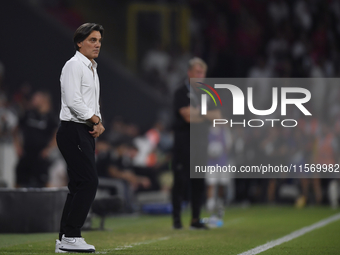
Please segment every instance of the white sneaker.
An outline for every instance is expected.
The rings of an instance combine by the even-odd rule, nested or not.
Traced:
[[[68,252],[86,252],[90,253],[95,252],[95,247],[92,245],[87,244],[84,239],[85,238],[66,237],[63,235],[59,249],[60,250]]]
[[[61,244],[61,241],[58,239],[56,240],[55,253],[67,253],[67,251],[64,251],[59,249]]]

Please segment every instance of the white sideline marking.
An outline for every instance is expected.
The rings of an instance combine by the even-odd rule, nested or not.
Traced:
[[[166,236],[168,237],[164,237],[156,239],[145,241],[136,243],[128,244],[130,245],[118,246],[117,248],[111,249],[105,249],[104,251],[100,252],[96,252],[96,254],[107,254],[109,252],[116,250],[124,250],[130,248],[134,248],[132,247],[144,244],[148,244],[153,243],[159,241],[167,240],[171,237]]]
[[[316,223],[306,227],[302,228],[287,235],[278,239],[271,241],[263,245],[259,246],[255,248],[239,254],[237,255],[253,255],[258,254],[276,246],[294,239],[314,230],[322,227],[329,224],[330,223],[336,221],[340,219],[340,213],[320,221]]]
[[[136,246],[144,244],[148,244],[153,243],[158,241],[167,240],[171,238],[168,236],[160,238],[151,240],[136,243],[128,244],[130,245],[118,246],[117,248],[111,249],[106,249],[102,251],[99,252],[95,252],[95,254],[106,254],[109,252],[111,252],[117,250],[124,250]],[[239,221],[243,221],[245,219],[242,217],[238,218],[237,218],[224,222],[224,226],[229,226],[241,222]]]

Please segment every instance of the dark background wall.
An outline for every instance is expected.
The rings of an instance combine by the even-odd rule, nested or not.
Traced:
[[[66,61],[74,55],[75,51],[73,47],[72,37],[73,32],[61,26],[47,15],[22,1],[18,0],[2,1],[0,11],[0,28],[1,42],[0,59],[6,67],[4,85],[6,91],[11,94],[19,88],[22,83],[27,82],[35,89],[43,88],[50,91],[53,95],[54,107],[54,111],[58,113],[60,105],[60,90],[59,79],[61,70]],[[150,126],[155,120],[157,116],[157,110],[162,104],[151,95],[141,89],[143,83],[139,81],[124,70],[117,66],[115,62],[107,57],[104,49],[97,61],[99,65],[98,70],[101,86],[101,106],[104,117],[109,120],[118,115],[122,116],[144,128]]]

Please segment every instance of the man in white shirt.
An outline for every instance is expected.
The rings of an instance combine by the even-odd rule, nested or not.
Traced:
[[[84,223],[95,196],[98,184],[98,180],[95,162],[95,138],[99,137],[105,130],[102,124],[99,103],[99,81],[97,71],[97,63],[93,60],[98,57],[104,30],[102,26],[94,23],[85,23],[76,30],[73,40],[76,49],[76,53],[63,67],[60,79],[61,85],[61,109],[60,114],[61,124],[57,133],[57,144],[67,164],[67,170],[69,178],[69,193],[66,200],[61,220],[59,238],[56,242],[55,253],[78,252],[95,252],[95,247],[86,243],[81,236],[81,228]]]

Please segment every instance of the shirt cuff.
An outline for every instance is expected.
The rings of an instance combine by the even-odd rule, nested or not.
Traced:
[[[100,113],[97,113],[96,116],[98,116],[100,118],[100,122],[102,122],[102,117]]]
[[[88,113],[84,116],[84,119],[87,120],[91,118],[94,114],[94,111],[90,109],[89,109]]]

